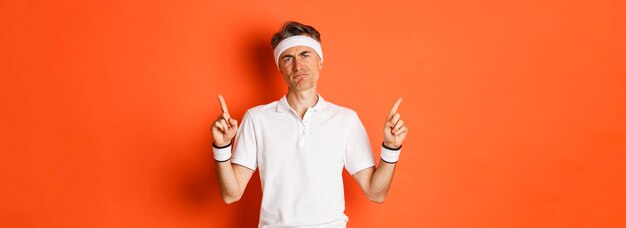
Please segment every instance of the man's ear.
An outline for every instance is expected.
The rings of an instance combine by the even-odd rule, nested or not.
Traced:
[[[323,66],[323,60],[319,60],[319,63],[318,68],[321,70]]]

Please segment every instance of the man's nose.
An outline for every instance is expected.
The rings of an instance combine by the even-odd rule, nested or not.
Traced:
[[[303,65],[303,63],[302,59],[294,58],[293,66],[293,70],[298,71],[296,70],[302,69]]]

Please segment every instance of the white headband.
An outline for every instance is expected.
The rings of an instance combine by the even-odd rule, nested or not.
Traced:
[[[308,36],[299,35],[297,36],[292,36],[287,38],[283,40],[278,44],[274,50],[274,54],[276,65],[278,65],[279,58],[282,52],[289,48],[296,46],[306,46],[312,48],[319,56],[323,62],[323,55],[320,43],[316,40]]]

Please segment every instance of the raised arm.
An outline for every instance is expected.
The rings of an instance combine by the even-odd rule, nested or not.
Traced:
[[[392,107],[392,108],[387,118],[383,131],[384,135],[384,139],[381,151],[381,161],[377,167],[372,167],[365,169],[353,174],[353,177],[357,182],[369,200],[379,203],[383,203],[391,184],[395,169],[396,163],[398,160],[401,146],[408,132],[408,128],[404,124],[403,120],[400,119],[400,115],[397,110],[403,98],[399,98]]]
[[[231,149],[232,147],[232,141],[238,130],[238,122],[230,117],[226,104],[222,96],[218,96],[221,105],[222,113],[213,123],[211,128],[213,137],[213,145],[214,157],[216,161],[216,169],[217,177],[221,192],[221,196],[225,203],[230,204],[236,202],[241,198],[246,187],[254,171],[246,167],[231,163],[230,159],[232,155]]]

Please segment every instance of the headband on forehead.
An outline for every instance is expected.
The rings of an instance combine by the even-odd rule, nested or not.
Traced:
[[[323,62],[323,55],[320,43],[311,37],[302,35],[292,36],[287,38],[283,40],[278,44],[274,50],[274,54],[276,65],[278,65],[279,58],[282,52],[289,48],[296,46],[306,46],[312,48],[319,56]]]

